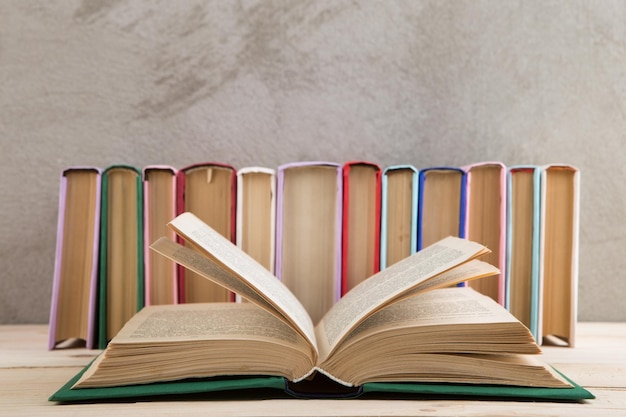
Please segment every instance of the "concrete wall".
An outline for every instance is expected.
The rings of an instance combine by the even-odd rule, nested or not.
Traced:
[[[0,323],[40,323],[48,321],[56,228],[59,172],[68,165],[148,164],[163,163],[180,167],[198,161],[224,161],[236,166],[263,165],[272,167],[298,160],[330,160],[338,162],[361,158],[387,165],[410,162],[419,168],[439,164],[461,165],[482,160],[499,160],[507,164],[565,162],[579,166],[582,176],[580,282],[580,320],[626,320],[625,191],[623,153],[626,146],[626,3],[619,1],[194,1],[71,0],[60,2],[8,0],[0,2],[0,299]]]

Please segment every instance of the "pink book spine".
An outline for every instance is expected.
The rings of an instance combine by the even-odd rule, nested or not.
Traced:
[[[67,182],[65,176],[62,174],[60,181],[57,228],[55,259],[53,277],[53,282],[50,313],[49,326],[49,332],[48,349],[51,350],[55,347],[56,341],[55,337],[56,333],[58,305],[60,286],[61,258],[63,241],[64,219],[66,193],[67,189]]]
[[[65,175],[68,171],[76,169],[86,169],[95,170],[98,174],[98,178],[96,184],[96,212],[94,217],[93,232],[94,239],[92,247],[92,255],[93,259],[98,259],[99,251],[101,184],[100,178],[102,172],[100,168],[92,167],[71,167],[63,171],[60,180],[57,229],[55,257],[50,315],[48,349],[53,350],[56,344],[56,335],[58,304],[59,297],[62,261],[61,263],[64,238],[65,214],[67,190],[67,180]],[[90,285],[88,315],[88,331],[86,343],[86,347],[90,349],[94,347],[95,343],[95,338],[98,267],[98,262],[93,262],[90,274]]]
[[[173,167],[166,165],[148,165],[142,170],[144,193],[144,226],[144,257],[144,301],[146,306],[152,305],[151,294],[151,264],[150,260],[152,253],[150,249],[150,245],[161,236],[151,236],[148,225],[150,220],[151,197],[149,191],[149,185],[147,179],[147,173],[151,170],[167,170],[172,172],[172,191],[176,189],[177,177],[176,179],[177,170]],[[176,278],[172,284],[174,297],[172,303],[177,304],[179,299],[178,288],[178,282]],[[177,205],[176,192],[174,191],[174,196],[171,207],[172,219],[177,215]],[[177,275],[177,265],[172,262],[172,273],[175,278]],[[172,232],[172,240],[176,239]]]
[[[499,255],[498,260],[499,265],[498,266],[501,270],[499,277],[500,283],[499,287],[498,300],[501,305],[504,305],[506,294],[505,275],[504,271],[506,266],[506,232],[507,228],[506,221],[507,221],[506,216],[507,186],[506,175],[507,174],[506,167],[502,164],[500,164],[501,168],[500,175],[500,208],[499,212],[500,226]]]

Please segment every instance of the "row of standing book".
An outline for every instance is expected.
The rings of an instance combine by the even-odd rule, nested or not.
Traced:
[[[143,305],[204,302],[240,301],[237,296],[149,250],[149,245],[161,236],[178,239],[166,224],[180,213],[190,211],[276,275],[300,300],[315,322],[347,291],[376,272],[449,235],[470,239],[489,247],[493,251],[482,259],[500,268],[500,275],[467,283],[504,306],[530,329],[538,343],[574,344],[577,309],[579,170],[568,164],[507,166],[499,162],[482,162],[460,167],[431,167],[419,169],[411,165],[380,166],[369,161],[352,161],[342,164],[327,162],[301,162],[282,165],[275,169],[260,167],[237,168],[224,163],[199,163],[179,169],[157,164],[140,169],[122,164],[105,168],[73,166],[64,170],[61,175],[56,253],[50,319],[49,349],[83,341],[88,348],[103,347]]]

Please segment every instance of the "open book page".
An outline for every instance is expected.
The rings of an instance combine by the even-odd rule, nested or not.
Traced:
[[[205,277],[210,277],[212,281],[217,282],[230,290],[239,294],[266,310],[282,317],[286,321],[290,320],[282,314],[270,303],[257,292],[230,272],[211,260],[194,250],[176,243],[163,236],[153,243],[150,248],[160,254]]]
[[[410,297],[434,289],[458,284],[467,281],[471,281],[489,276],[498,275],[499,269],[488,263],[474,259],[469,261],[443,273],[422,282],[413,289],[402,294],[400,298]]]
[[[411,351],[415,353],[423,352],[438,353],[450,352],[469,353],[515,353],[534,354],[540,351],[528,329],[507,311],[489,297],[483,295],[468,287],[452,287],[439,289],[414,296],[390,305],[374,313],[353,330],[335,350],[334,361],[338,353],[354,346],[362,350],[373,348],[372,343],[388,343],[386,336],[393,332],[398,334],[398,344],[405,335]],[[368,339],[367,344],[361,344],[364,338]],[[416,337],[423,333],[425,337]],[[434,331],[435,326],[439,329]]]
[[[370,277],[351,290],[331,308],[316,327],[316,332],[321,361],[331,354],[335,346],[366,318],[376,311],[388,304],[402,298],[403,294],[450,269],[483,254],[488,253],[488,249],[477,243],[454,237],[448,237],[402,260]],[[451,276],[457,278],[456,273]],[[442,286],[448,283],[442,282]]]
[[[111,341],[111,356],[115,355],[116,347],[121,345],[156,346],[160,343],[181,341],[191,342],[203,340],[232,339],[267,339],[277,343],[307,346],[303,338],[290,326],[270,313],[260,310],[258,306],[247,303],[227,303],[194,303],[174,305],[157,305],[145,307],[131,319]]]
[[[244,375],[252,373],[256,367],[258,372],[291,377],[300,376],[308,372],[314,364],[313,359],[316,354],[308,343],[293,327],[271,314],[250,303],[191,303],[189,304],[147,306],[134,316],[111,341],[108,348],[77,382],[76,387],[103,386],[113,386],[208,376],[216,374]],[[158,365],[158,372],[145,364]],[[98,366],[103,359],[107,366]]]
[[[312,346],[316,346],[314,330],[311,320],[305,309],[295,296],[289,291],[285,285],[255,260],[237,247],[231,242],[215,231],[191,213],[183,213],[169,224],[177,233],[193,246],[202,252],[203,256],[186,251],[176,252],[168,250],[164,254],[174,261],[235,292],[266,309],[271,305],[273,312],[289,322],[305,337]],[[158,241],[153,247],[157,251],[166,246]],[[215,264],[222,274],[216,274],[211,264]],[[210,261],[201,261],[203,257],[207,257]],[[182,255],[175,258],[176,254]]]
[[[366,381],[358,379],[369,374],[369,381],[389,380],[390,373],[398,380],[404,380],[410,375],[421,372],[422,363],[417,367],[408,357],[424,354],[452,355],[483,354],[496,355],[493,361],[500,361],[499,357],[503,355],[530,355],[541,353],[529,330],[494,300],[467,287],[452,287],[438,289],[394,303],[374,313],[349,334],[326,361],[318,366],[322,372],[347,384],[360,384]],[[489,377],[488,371],[485,367],[480,371]],[[444,370],[452,368],[453,363]],[[448,355],[445,359],[455,358]]]
[[[448,288],[442,288],[412,297],[390,305],[376,312],[362,323],[347,337],[346,341],[364,332],[378,328],[391,328],[398,329],[402,327],[436,326],[494,323],[518,323],[517,319],[513,317],[510,313],[492,300],[470,288],[464,287],[452,287]],[[437,347],[438,351],[446,347]]]
[[[189,303],[191,304],[150,306],[143,309],[119,332],[111,342],[112,345],[145,343],[154,344],[165,341],[184,341],[230,337],[236,337],[245,339],[251,334],[254,338],[265,337],[291,344],[297,344],[299,340],[297,332],[290,326],[279,320],[273,315],[260,311],[258,307],[251,304],[223,303]]]
[[[374,368],[394,370],[382,376],[373,375],[372,368],[359,368],[353,377],[357,386],[367,382],[411,382],[469,384],[510,385],[516,387],[525,386],[529,387],[572,388],[572,384],[551,367],[543,362],[539,355],[455,354],[425,353],[399,355],[394,358],[384,357],[376,364]],[[411,367],[402,366],[403,363],[408,363]]]

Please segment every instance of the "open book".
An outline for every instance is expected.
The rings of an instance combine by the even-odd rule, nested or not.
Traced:
[[[315,326],[300,303],[279,280],[245,253],[190,213],[183,213],[169,224],[189,244],[182,246],[164,237],[153,244],[152,249],[247,299],[250,303],[220,303],[186,304],[146,307],[132,318],[72,386],[72,390],[94,387],[114,387],[220,376],[278,376],[295,383],[319,377],[334,380],[337,386],[355,386],[375,382],[418,382],[503,385],[533,387],[569,388],[570,382],[540,360],[540,351],[528,329],[497,303],[469,288],[453,287],[456,283],[497,274],[499,269],[475,259],[489,251],[481,245],[458,238],[447,238],[395,264],[363,281],[337,302]]]

